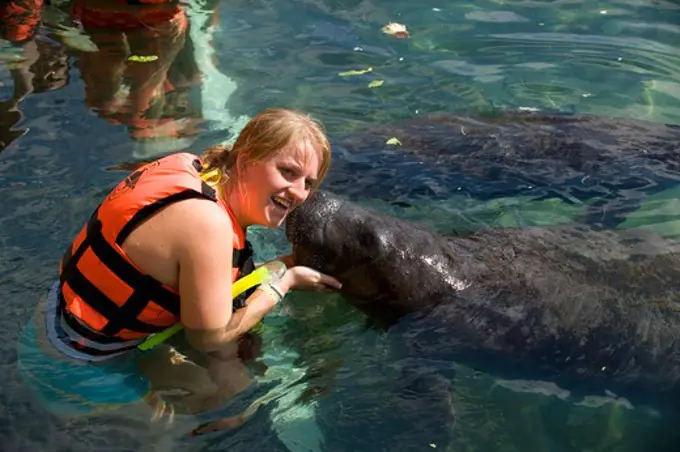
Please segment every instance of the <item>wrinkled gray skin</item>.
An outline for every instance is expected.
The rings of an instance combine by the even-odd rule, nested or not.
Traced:
[[[355,153],[382,148],[389,148],[418,156],[423,160],[449,169],[456,168],[484,179],[496,179],[500,171],[510,173],[532,169],[524,175],[553,184],[562,183],[567,178],[577,175],[594,177],[615,184],[626,178],[647,176],[645,169],[676,171],[680,169],[680,125],[669,125],[639,120],[586,115],[539,112],[509,111],[477,116],[434,115],[393,124],[373,126],[362,132],[357,132],[338,137],[336,143]],[[392,137],[398,138],[401,145],[387,145],[386,140]],[[622,171],[625,166],[628,170],[627,175]]]
[[[288,217],[286,227],[297,264],[312,266],[339,279],[349,300],[383,327],[394,327],[409,339],[404,341],[412,356],[426,355],[432,359],[490,358],[496,366],[506,363],[511,370],[530,369],[543,377],[587,384],[598,382],[611,389],[635,388],[677,392],[680,378],[680,255],[676,247],[657,237],[592,231],[581,226],[516,229],[483,229],[465,237],[443,237],[423,227],[348,202],[326,192],[318,192]]]
[[[591,206],[586,222],[610,227],[620,221],[625,212],[636,209],[645,196],[677,184],[680,167],[680,125],[667,125],[633,119],[541,112],[500,111],[494,115],[443,115],[418,117],[397,123],[369,126],[364,130],[333,136],[334,166],[325,183],[327,189],[357,199],[378,198],[392,201],[428,198],[445,199],[462,194],[481,199],[522,195],[560,197],[570,201],[597,199],[597,206]],[[385,143],[394,136],[402,143],[394,146]]]

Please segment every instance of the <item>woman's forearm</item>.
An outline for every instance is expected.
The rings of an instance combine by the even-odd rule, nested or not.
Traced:
[[[257,325],[268,312],[271,311],[278,301],[272,294],[257,289],[246,301],[246,305],[242,308],[234,312],[225,328],[225,340],[228,342],[236,339]]]
[[[258,289],[247,299],[244,307],[236,311],[231,315],[230,319],[225,327],[215,330],[194,330],[186,329],[187,338],[191,345],[198,350],[208,352],[218,350],[226,344],[235,340],[258,324],[262,319],[279,301],[276,291],[278,291],[284,297],[289,290],[290,285],[287,278],[284,278],[276,284],[276,290],[274,291]]]

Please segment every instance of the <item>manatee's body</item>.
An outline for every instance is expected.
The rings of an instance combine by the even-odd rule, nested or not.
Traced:
[[[611,118],[583,115],[504,111],[492,116],[463,116],[445,115],[425,117],[388,125],[371,126],[362,131],[333,136],[333,146],[336,157],[326,188],[357,198],[376,197],[407,198],[438,197],[443,199],[461,193],[484,199],[515,195],[556,196],[571,200],[599,199],[608,205],[599,214],[614,215],[633,209],[645,194],[661,190],[677,182],[680,165],[680,126],[621,118]]]
[[[357,349],[356,355],[335,388],[328,401],[317,406],[319,417],[331,449],[428,450],[430,442],[442,451],[451,442],[455,408],[450,385],[457,363],[466,364],[502,379],[522,381],[548,380],[569,391],[576,402],[580,395],[607,396],[604,389],[643,403],[652,403],[652,395],[675,406],[680,385],[680,255],[659,238],[657,243],[573,226],[548,229],[483,230],[466,237],[442,237],[424,228],[318,193],[286,221],[297,262],[330,273],[343,281],[343,293],[375,322],[389,328],[390,351],[381,367],[364,356],[376,354],[372,344]],[[645,196],[677,184],[680,161],[680,127],[638,121],[573,115],[517,114],[505,112],[495,118],[431,117],[334,137],[334,168],[324,184],[345,197],[415,203],[444,201],[448,205],[461,194],[481,199],[521,195],[555,197],[591,205],[588,223],[610,225],[638,206]],[[396,137],[399,144],[386,143]]]
[[[502,167],[526,167],[543,168],[546,162],[561,163],[553,170],[585,172],[607,171],[611,169],[603,166],[625,160],[663,164],[672,170],[680,170],[680,126],[631,119],[572,114],[553,114],[530,112],[505,111],[495,115],[475,116],[437,115],[389,125],[374,126],[363,132],[346,135],[338,139],[339,143],[354,152],[390,147],[419,156],[425,160],[448,166],[452,165],[483,177],[491,176]],[[494,163],[498,168],[483,167],[481,162]],[[388,144],[388,138],[397,138],[400,143]]]
[[[656,391],[677,391],[680,379],[680,254],[662,239],[625,237],[612,232],[597,232],[581,227],[480,230],[466,237],[443,237],[422,227],[347,202],[326,192],[318,192],[287,219],[288,236],[293,244],[296,263],[315,267],[340,279],[344,293],[376,322],[397,328],[410,338],[404,342],[410,353],[439,360],[454,359],[464,356],[507,364],[510,369],[531,369],[543,377],[581,383],[599,382],[606,388],[652,388]]]

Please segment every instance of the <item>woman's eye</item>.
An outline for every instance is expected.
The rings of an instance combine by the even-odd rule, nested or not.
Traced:
[[[284,175],[286,177],[294,176],[295,175],[295,171],[293,169],[285,167],[280,167],[279,170],[283,176]]]

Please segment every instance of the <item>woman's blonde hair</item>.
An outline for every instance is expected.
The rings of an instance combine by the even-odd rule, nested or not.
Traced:
[[[330,166],[331,156],[331,147],[322,124],[307,114],[295,110],[279,108],[270,108],[261,112],[249,121],[240,133],[233,145],[220,145],[207,149],[201,157],[205,165],[204,173],[215,172],[219,170],[220,175],[227,176],[234,170],[238,171],[250,164],[270,159],[291,143],[309,143],[318,153],[321,161],[319,170],[317,186],[321,183]]]

